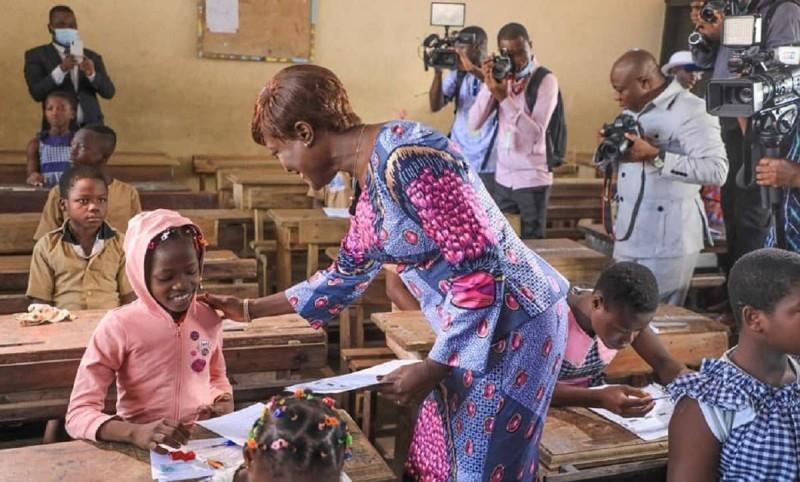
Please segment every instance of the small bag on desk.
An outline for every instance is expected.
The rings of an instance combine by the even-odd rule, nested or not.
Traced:
[[[48,323],[55,323],[75,320],[76,316],[66,309],[62,309],[46,304],[33,303],[28,306],[28,312],[15,314],[14,318],[19,321],[22,326],[36,326]]]

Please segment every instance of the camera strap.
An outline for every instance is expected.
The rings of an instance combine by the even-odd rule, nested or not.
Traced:
[[[625,235],[620,238],[617,237],[614,228],[615,221],[612,210],[612,202],[617,196],[617,192],[613,185],[613,178],[614,168],[612,163],[605,167],[602,199],[603,203],[602,220],[605,229],[614,242],[623,242],[629,240],[632,235],[644,195],[646,178],[646,171],[645,162],[642,163],[640,182],[640,187]]]

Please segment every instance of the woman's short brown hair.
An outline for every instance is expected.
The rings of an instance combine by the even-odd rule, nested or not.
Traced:
[[[360,124],[361,120],[351,107],[345,88],[336,75],[326,68],[315,65],[304,64],[287,67],[276,74],[261,91],[257,98],[251,125],[252,137],[256,143],[264,145],[266,135],[282,139],[292,139],[296,137],[294,125],[300,121],[308,122],[314,129],[335,132],[342,132]]]

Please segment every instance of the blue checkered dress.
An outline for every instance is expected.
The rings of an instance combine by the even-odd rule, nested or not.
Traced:
[[[800,480],[800,381],[780,387],[773,387],[758,380],[724,359],[705,359],[702,364],[700,371],[683,376],[675,380],[668,388],[670,394],[676,402],[682,397],[687,396],[711,407],[734,412],[750,409],[755,412],[755,418],[750,422],[732,429],[729,436],[722,445],[719,466],[719,480],[723,482],[792,482]]]

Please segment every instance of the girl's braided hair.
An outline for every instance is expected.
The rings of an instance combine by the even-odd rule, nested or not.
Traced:
[[[335,402],[331,397],[317,398],[310,392],[301,389],[288,397],[273,397],[266,405],[261,417],[255,422],[250,432],[247,446],[256,449],[259,455],[267,459],[276,477],[284,476],[288,473],[306,473],[324,478],[335,477],[337,481],[345,460],[351,457],[352,436],[334,408]]]

